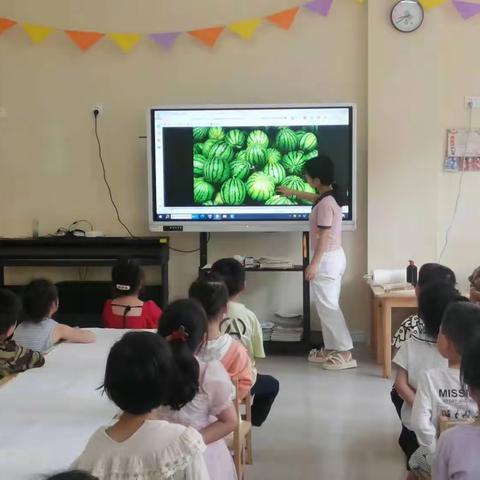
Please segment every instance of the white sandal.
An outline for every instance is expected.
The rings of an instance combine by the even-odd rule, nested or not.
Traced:
[[[323,369],[330,370],[342,370],[356,368],[358,365],[356,360],[352,356],[351,352],[348,353],[347,357],[344,357],[343,352],[334,352],[328,356],[326,360],[321,365]]]
[[[330,354],[330,353],[327,354],[324,348],[320,348],[322,349],[314,349],[310,350],[308,357],[308,361],[312,363],[322,364],[326,362]]]

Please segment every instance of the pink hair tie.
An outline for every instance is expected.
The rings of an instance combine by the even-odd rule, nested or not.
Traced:
[[[188,338],[188,334],[186,333],[185,329],[182,325],[179,329],[173,332],[168,336],[166,338],[167,341],[172,342],[177,341],[185,343],[186,342]]]

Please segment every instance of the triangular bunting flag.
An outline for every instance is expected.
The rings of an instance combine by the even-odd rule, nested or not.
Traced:
[[[143,35],[136,33],[109,33],[108,36],[124,53],[129,53],[138,43],[141,39]]]
[[[300,7],[296,7],[286,10],[282,11],[272,15],[265,17],[268,21],[284,29],[289,29],[291,26]]]
[[[168,32],[166,33],[156,33],[150,34],[150,38],[151,38],[157,43],[161,45],[166,48],[171,48],[180,34],[180,32]]]
[[[0,18],[0,34],[4,32],[10,28],[17,24],[17,22],[10,20],[6,18]]]
[[[422,6],[427,9],[431,9],[439,6],[445,2],[447,0],[419,0]]]
[[[103,38],[105,34],[97,32],[73,31],[69,30],[65,30],[65,32],[76,45],[84,52],[90,48],[102,38]]]
[[[253,35],[261,23],[261,18],[253,18],[248,20],[232,23],[228,25],[228,29],[238,35],[242,38],[247,40],[251,39]]]
[[[480,4],[476,3],[469,2],[456,0],[453,0],[453,3],[458,12],[465,21],[472,17],[480,13]]]
[[[54,30],[54,28],[44,26],[28,24],[23,24],[22,26],[32,42],[35,44],[39,44],[43,42]]]
[[[192,36],[206,45],[212,48],[223,31],[225,27],[210,27],[212,28],[200,29],[187,32]]]
[[[333,0],[314,0],[309,2],[302,5],[304,7],[315,12],[320,14],[326,17],[329,13]]]

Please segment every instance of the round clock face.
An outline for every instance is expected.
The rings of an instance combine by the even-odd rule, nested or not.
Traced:
[[[423,24],[424,14],[423,8],[419,2],[415,0],[400,0],[393,8],[391,12],[391,21],[394,27],[401,32],[408,33],[415,31]]]

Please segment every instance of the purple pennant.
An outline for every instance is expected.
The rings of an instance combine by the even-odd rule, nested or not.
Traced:
[[[166,48],[171,48],[180,34],[182,32],[169,32],[165,33],[156,33],[150,34],[150,37],[157,43],[161,45]]]
[[[469,2],[457,0],[453,0],[453,3],[457,10],[464,20],[467,20],[472,17],[479,13],[480,13],[480,4]]]
[[[324,16],[328,16],[333,0],[314,0],[309,2],[302,5],[304,7]]]

